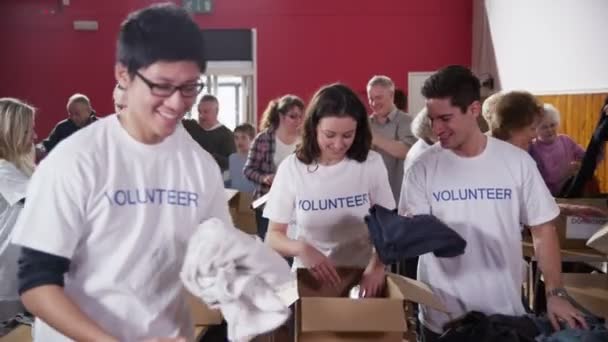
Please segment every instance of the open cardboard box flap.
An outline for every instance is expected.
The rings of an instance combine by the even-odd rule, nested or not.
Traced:
[[[608,225],[606,225],[594,234],[587,242],[587,246],[593,248],[601,253],[608,254]]]
[[[430,287],[422,282],[393,273],[389,273],[387,276],[387,284],[390,285],[391,281],[398,287],[404,298],[402,299],[424,305],[439,311],[446,312],[448,311],[441,302],[434,294]]]

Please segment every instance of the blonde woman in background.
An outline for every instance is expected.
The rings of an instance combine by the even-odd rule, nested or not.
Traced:
[[[17,261],[20,249],[10,243],[14,226],[23,206],[27,185],[34,169],[34,142],[36,138],[34,127],[35,109],[19,100],[11,98],[0,98],[0,323],[9,320],[24,310],[19,298],[17,274]],[[2,335],[2,330],[0,326],[0,335]]]

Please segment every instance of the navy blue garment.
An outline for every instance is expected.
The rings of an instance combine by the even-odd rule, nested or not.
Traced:
[[[447,342],[473,341],[480,342],[596,342],[608,342],[608,331],[605,325],[605,320],[594,315],[571,298],[565,297],[569,302],[582,313],[589,328],[588,330],[568,327],[566,323],[560,323],[560,330],[555,332],[547,316],[539,317],[533,315],[513,316],[496,314],[488,316],[480,312],[473,311],[466,314],[463,318],[452,321],[445,326],[445,333],[439,337],[436,341]]]
[[[566,299],[577,309],[583,313],[586,322],[589,328],[588,330],[575,328],[570,328],[564,323],[560,323],[562,331],[554,331],[549,319],[545,317],[539,318],[534,317],[532,318],[539,331],[539,336],[536,337],[536,341],[541,342],[573,342],[577,341],[582,342],[603,342],[608,341],[608,330],[606,327],[604,319],[596,316],[583,307],[577,302],[569,296]]]
[[[373,205],[369,211],[369,215],[365,219],[372,241],[380,259],[385,264],[389,264],[428,253],[432,252],[438,257],[453,257],[463,254],[466,246],[466,241],[457,233],[437,218],[431,215],[419,215],[412,217],[405,217],[397,214],[396,210],[390,210],[378,205]]]
[[[535,338],[539,333],[538,329],[533,320],[526,316],[510,316],[497,314],[488,316],[480,312],[473,311],[468,313],[460,319],[451,322],[446,325],[445,333],[439,337],[437,341],[446,342],[459,342],[464,341],[487,342],[535,342]]]

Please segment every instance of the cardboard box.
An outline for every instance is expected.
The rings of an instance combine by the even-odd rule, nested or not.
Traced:
[[[252,195],[248,193],[240,192],[238,190],[226,188],[228,189],[225,189],[229,207],[230,214],[233,220],[234,226],[249,234],[256,234],[257,230],[257,226],[255,218],[255,212],[251,209]]]
[[[608,319],[608,275],[604,274],[591,274],[569,273],[564,273],[563,278],[564,286],[572,298],[595,315]]]
[[[296,304],[295,321],[296,341],[301,342],[371,341],[394,342],[402,342],[404,334],[408,329],[407,322],[407,316],[411,314],[409,307],[406,303],[417,302],[445,311],[445,309],[427,286],[420,282],[394,274],[388,274],[386,281],[384,298],[348,299],[348,291],[359,282],[363,270],[342,268],[338,269],[342,282],[339,288],[319,284],[306,269],[298,269],[298,293],[300,298]]]
[[[33,342],[32,333],[32,327],[25,325],[20,325],[6,335],[0,338],[0,342]]]
[[[561,249],[589,249],[586,245],[587,240],[596,232],[604,226],[608,222],[608,218],[600,218],[584,219],[580,217],[572,216],[567,216],[560,214],[555,222],[560,242]],[[607,199],[595,198],[582,198],[578,199],[556,199],[557,203],[585,205],[606,209],[608,205]]]
[[[608,255],[608,225],[606,225],[594,234],[587,242],[587,246],[588,246],[600,252]]]
[[[238,197],[236,201],[235,207],[231,208],[231,213],[235,226],[241,230],[249,234],[255,235],[257,232],[257,227],[254,210],[251,207],[252,199],[252,195],[248,193],[239,192]]]

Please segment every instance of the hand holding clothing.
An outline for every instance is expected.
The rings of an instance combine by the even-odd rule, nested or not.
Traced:
[[[580,311],[575,308],[564,298],[557,296],[552,296],[547,299],[547,314],[553,327],[556,331],[560,330],[559,321],[565,321],[570,328],[577,328],[581,327],[584,329],[589,329],[583,315]]]

